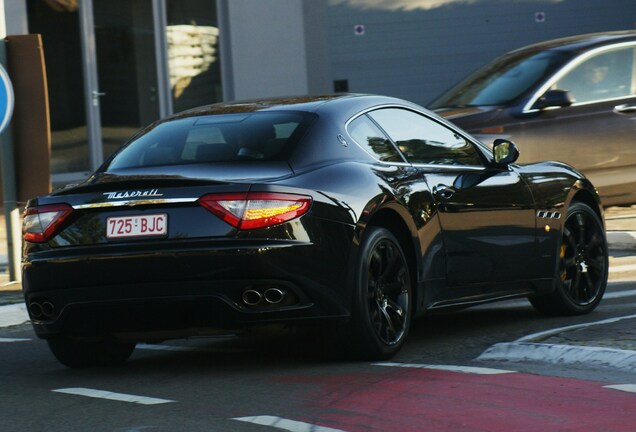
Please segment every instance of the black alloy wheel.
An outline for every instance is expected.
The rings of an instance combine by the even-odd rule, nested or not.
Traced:
[[[539,311],[550,314],[558,314],[573,315],[589,313],[597,307],[603,296],[607,284],[609,263],[606,238],[603,226],[597,214],[588,206],[582,203],[574,203],[568,211],[563,230],[562,238],[559,249],[559,262],[557,272],[555,276],[555,291],[549,295],[534,298],[530,301]]]
[[[362,240],[355,278],[351,321],[349,325],[350,342],[354,349],[354,356],[369,359],[388,359],[399,351],[409,331],[412,312],[412,292],[410,272],[403,250],[394,235],[385,228],[369,227]]]

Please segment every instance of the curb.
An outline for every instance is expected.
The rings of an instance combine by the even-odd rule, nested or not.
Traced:
[[[632,250],[636,251],[636,231],[607,231],[607,237],[608,245],[610,249],[624,250]]]
[[[475,359],[479,361],[539,362],[551,364],[568,365],[591,365],[601,368],[617,370],[631,373],[636,372],[636,351],[616,348],[570,344],[558,344],[544,343],[551,337],[568,332],[600,325],[611,324],[626,320],[636,319],[636,315],[609,318],[599,321],[560,327],[529,335],[512,342],[497,343],[489,348]]]

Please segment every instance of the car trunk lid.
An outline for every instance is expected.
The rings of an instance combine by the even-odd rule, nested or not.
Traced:
[[[289,165],[283,162],[266,162],[255,168],[252,162],[248,170],[240,163],[209,166],[153,167],[98,173],[82,184],[60,190],[48,197],[40,198],[29,203],[30,221],[35,233],[39,228],[43,234],[51,221],[58,217],[64,217],[49,238],[31,237],[54,248],[76,246],[153,242],[160,240],[174,240],[228,238],[236,236],[237,228],[213,213],[200,202],[200,198],[218,195],[246,196],[254,182],[270,181],[292,175]],[[59,205],[66,205],[71,210],[70,214],[60,210]]]

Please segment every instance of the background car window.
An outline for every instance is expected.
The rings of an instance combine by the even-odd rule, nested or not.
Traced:
[[[314,117],[310,114],[285,112],[286,113],[258,113],[235,115],[216,115],[197,119],[185,118],[161,123],[137,137],[116,154],[110,162],[107,169],[116,169],[151,166],[209,162],[265,160],[285,160],[288,149],[298,141]]]
[[[552,89],[568,90],[574,98],[576,103],[582,103],[615,98],[626,97],[635,94],[634,69],[634,47],[629,47],[601,53],[586,60],[574,68],[554,85]]]
[[[445,126],[417,113],[403,109],[391,108],[374,111],[369,114],[387,133],[396,144],[406,159],[412,163],[458,165],[481,165],[482,161],[477,149],[460,135]]]
[[[449,107],[502,105],[514,100],[530,89],[539,81],[556,69],[563,60],[563,54],[555,51],[540,52],[524,50],[520,52],[514,52],[497,59],[472,74],[427,106],[431,109]]]
[[[380,160],[390,162],[404,162],[398,152],[390,141],[378,127],[367,117],[363,115],[349,123],[347,129],[352,138],[362,147],[368,152]]]

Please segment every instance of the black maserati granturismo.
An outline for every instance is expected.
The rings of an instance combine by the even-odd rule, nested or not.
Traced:
[[[546,314],[582,314],[592,311],[602,299],[608,278],[608,257],[602,210],[595,187],[575,169],[556,161],[517,166],[518,149],[510,140],[495,140],[493,150],[423,107],[398,99],[372,95],[342,94],[215,104],[182,112],[151,124],[131,138],[86,181],[28,201],[24,214],[23,289],[32,324],[38,336],[45,339],[57,360],[70,367],[119,364],[129,358],[137,342],[159,341],[269,325],[308,325],[334,329],[323,334],[338,348],[358,358],[388,359],[402,347],[413,318],[433,310],[468,306],[496,300],[526,296],[537,310]]]

